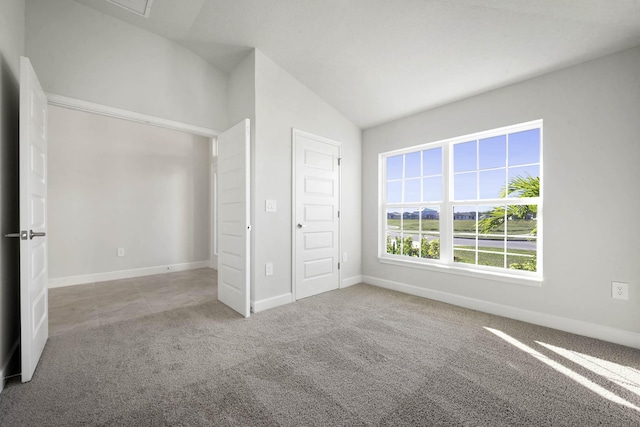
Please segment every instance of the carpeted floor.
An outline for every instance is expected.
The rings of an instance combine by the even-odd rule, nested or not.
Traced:
[[[362,284],[296,302],[243,319],[217,301],[50,338],[33,380],[29,384],[10,383],[0,396],[0,426],[134,425],[139,426],[180,425],[350,425],[509,425],[640,426],[640,351],[381,289]],[[571,351],[563,355],[551,350],[555,347]],[[587,382],[569,377],[567,371]]]

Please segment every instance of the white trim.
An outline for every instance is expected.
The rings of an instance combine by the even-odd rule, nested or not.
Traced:
[[[409,294],[455,305],[492,314],[559,330],[618,344],[640,349],[640,333],[620,329],[569,318],[519,308],[463,296],[448,293],[370,276],[363,276],[363,281],[368,284]]]
[[[362,275],[359,275],[344,279],[343,279],[341,283],[341,289],[361,283],[363,281],[363,277]]]
[[[100,282],[152,275],[204,268],[210,268],[210,260],[185,263],[165,265],[133,269],[108,272],[90,274],[49,279],[48,288],[54,288]]]
[[[217,238],[218,229],[217,214],[217,173],[218,169],[217,158],[217,151],[216,146],[218,140],[212,137],[210,147],[209,183],[210,181],[209,195],[210,199],[209,202],[210,210],[209,214],[210,230],[210,239],[209,243],[210,259],[210,268],[217,269],[218,267],[218,256],[217,247],[218,243]]]
[[[262,300],[252,302],[252,312],[256,313],[290,303],[294,301],[292,292],[280,295]]]
[[[494,281],[498,281],[522,285],[537,287],[541,287],[543,283],[543,278],[536,276],[527,277],[523,275],[509,274],[510,271],[517,271],[513,270],[500,271],[485,270],[476,265],[472,268],[464,268],[465,264],[459,263],[456,265],[441,263],[431,262],[427,259],[423,260],[419,258],[413,260],[397,255],[389,255],[378,256],[378,262],[383,263],[407,267],[453,274]]]
[[[2,393],[4,386],[7,373],[6,371],[19,345],[20,340],[17,338],[15,342],[9,351],[3,364],[0,370],[0,393]]]
[[[171,120],[148,115],[118,108],[99,104],[56,94],[46,93],[48,104],[81,111],[147,124],[164,128],[180,131],[212,138],[222,133],[216,130],[193,125]]]
[[[150,14],[151,7],[153,0],[147,0],[147,2],[145,8],[144,13],[141,13],[136,10],[133,9],[122,4],[115,0],[108,0],[106,1],[125,10],[136,15],[141,16],[145,18],[148,18]]]

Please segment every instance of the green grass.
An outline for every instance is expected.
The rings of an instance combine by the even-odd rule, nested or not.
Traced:
[[[481,247],[480,250],[487,252],[478,252],[478,265],[482,265],[498,267],[504,267],[504,252],[502,252],[500,248],[495,248]],[[460,246],[454,249],[454,256],[455,262],[475,264],[475,251],[456,250],[459,249],[474,249],[474,246]],[[532,258],[530,257],[521,255],[531,255],[535,256],[536,252],[534,251],[522,250],[510,250],[507,256],[507,266],[508,266],[514,263],[522,263]]]
[[[405,219],[403,222],[403,229],[407,231],[420,231],[420,220],[416,219]],[[439,231],[439,220],[422,220],[422,231]],[[401,219],[387,219],[387,228],[389,229],[400,230],[401,224]]]
[[[537,226],[537,221],[531,220],[511,220],[507,222],[507,234],[512,235],[525,235],[530,234],[533,229]],[[454,232],[467,232],[474,233],[476,230],[476,220],[454,220]],[[494,234],[504,234],[505,230],[505,225],[503,224],[494,229],[491,233]]]
[[[525,235],[530,234],[532,230],[536,227],[537,222],[533,220],[512,220],[507,223],[508,235]],[[401,219],[387,219],[387,229],[392,230],[400,230],[402,225],[404,231],[420,231],[420,220],[416,219],[404,219],[401,225]],[[456,220],[454,223],[454,232],[461,233],[476,233],[476,220]],[[422,220],[422,231],[439,231],[439,220]],[[495,229],[492,233],[497,234],[504,234],[504,224]]]

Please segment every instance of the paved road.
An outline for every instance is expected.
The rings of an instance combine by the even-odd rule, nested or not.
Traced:
[[[530,241],[526,240],[520,241],[507,241],[508,249],[525,250],[536,251],[536,241]],[[478,245],[480,247],[503,248],[504,242],[499,240],[479,240]],[[472,246],[476,244],[473,239],[459,238],[454,238],[454,245]]]

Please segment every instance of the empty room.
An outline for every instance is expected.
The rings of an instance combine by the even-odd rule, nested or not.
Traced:
[[[0,0],[0,426],[143,425],[479,425],[483,426],[640,425],[640,192],[640,4],[635,0],[513,0]]]

